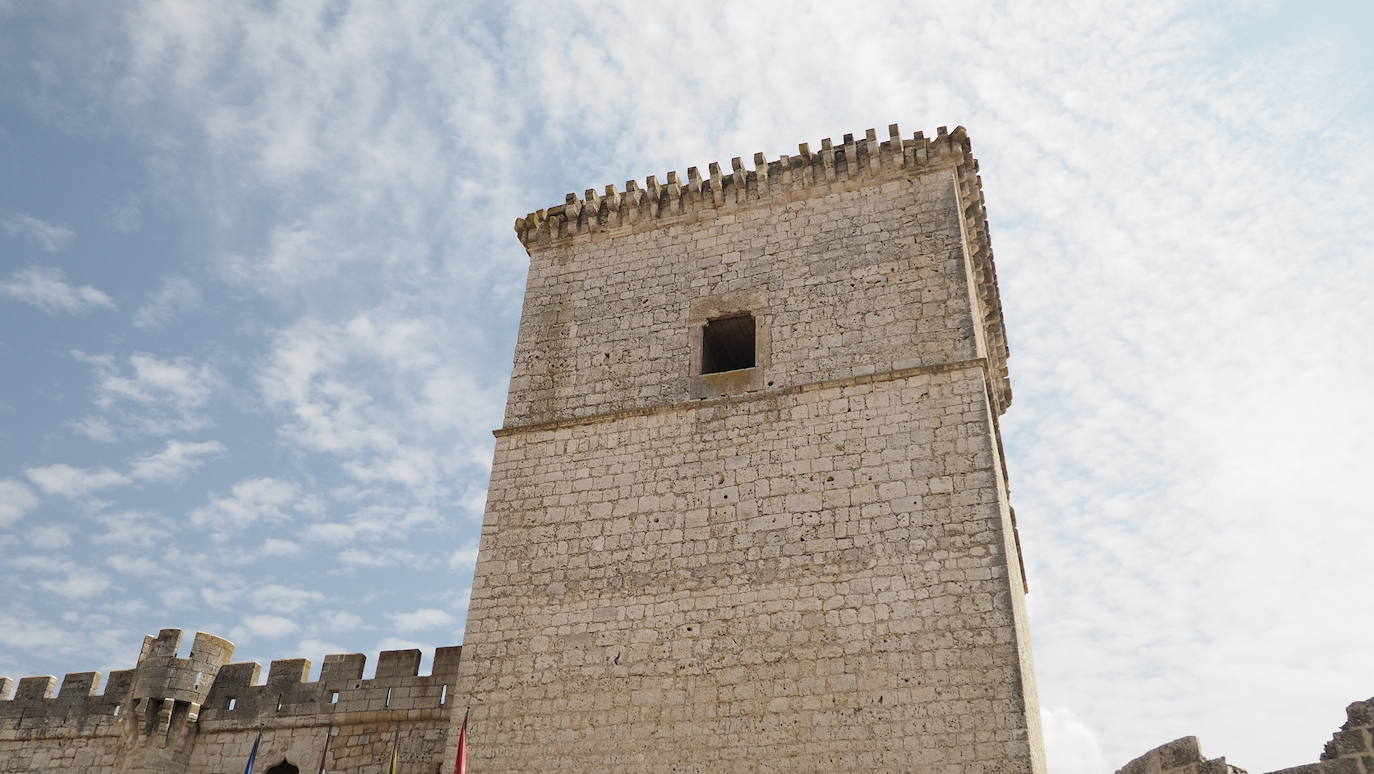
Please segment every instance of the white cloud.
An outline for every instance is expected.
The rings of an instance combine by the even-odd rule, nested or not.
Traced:
[[[170,589],[160,592],[159,597],[165,608],[172,609],[183,608],[189,604],[196,595],[191,589]]]
[[[151,482],[166,482],[179,480],[202,464],[202,458],[224,454],[228,451],[223,444],[217,441],[199,442],[184,442],[172,440],[162,451],[135,459],[131,465],[129,474],[136,480]]]
[[[207,527],[216,532],[223,534],[242,529],[260,520],[272,520],[283,521],[291,519],[292,506],[301,500],[297,485],[284,480],[267,477],[242,479],[233,486],[229,496],[215,499],[190,513],[190,519],[193,524]]]
[[[250,593],[251,600],[259,607],[278,613],[291,614],[299,612],[309,606],[316,605],[326,597],[320,592],[272,584],[257,588]]]
[[[310,658],[314,663],[323,664],[323,656],[338,654],[342,654],[350,652],[347,647],[323,640],[311,638],[300,641],[295,647],[294,652],[299,654],[303,657]]]
[[[474,569],[478,553],[478,541],[470,540],[450,555],[447,565],[452,569],[460,571],[470,571]]]
[[[106,558],[106,563],[110,568],[123,575],[144,576],[151,576],[164,573],[166,569],[158,563],[145,557],[132,556],[124,554],[114,554]]]
[[[33,484],[37,486],[46,494],[55,494],[71,498],[79,498],[108,488],[124,486],[130,483],[130,479],[123,474],[106,468],[95,470],[79,468],[64,463],[25,469],[25,474]]]
[[[69,423],[73,428],[90,439],[105,443],[111,443],[117,440],[118,435],[112,424],[104,418],[96,416],[87,416]]]
[[[269,638],[278,638],[297,631],[299,627],[294,621],[280,616],[270,615],[254,615],[243,618],[243,626],[253,635]]]
[[[102,593],[110,587],[110,580],[105,574],[86,568],[74,567],[66,570],[62,578],[57,580],[42,580],[37,584],[40,588],[70,599],[82,599],[91,597]]]
[[[420,608],[412,611],[388,614],[396,629],[403,632],[444,627],[450,627],[457,623],[457,619],[450,613],[436,608]]]
[[[375,551],[358,549],[347,549],[339,553],[339,560],[347,564],[360,566],[381,567],[390,564],[390,558]]]
[[[32,616],[15,616],[0,612],[0,646],[21,649],[33,649],[50,647],[55,643],[68,642],[74,637],[71,631],[53,626],[49,623]]]
[[[1048,755],[1048,769],[1059,774],[1102,774],[1127,761],[1114,761],[1109,764],[1104,757],[1097,734],[1080,718],[1069,709],[1042,706],[1040,710],[1041,721]]]
[[[122,369],[116,358],[106,355],[99,356],[73,351],[74,358],[91,366],[95,372],[94,392],[96,405],[104,412],[104,417],[90,417],[78,421],[77,426],[88,434],[95,428],[97,437],[110,434],[112,426],[120,432],[160,435],[198,430],[210,424],[206,406],[224,380],[212,366],[183,357],[164,359],[145,353],[137,353],[127,357],[127,369]]]
[[[39,500],[29,487],[17,480],[10,478],[0,479],[0,527],[4,527],[20,519],[39,504]]]
[[[104,219],[110,226],[123,233],[132,233],[141,229],[142,221],[141,203],[138,195],[130,194],[111,206],[104,215]]]
[[[161,327],[182,313],[197,308],[201,302],[201,293],[194,283],[182,276],[174,275],[163,279],[162,285],[136,313],[134,319],[134,326],[144,329],[151,329]]]
[[[92,518],[104,527],[106,531],[93,537],[94,542],[150,548],[166,540],[171,534],[171,530],[165,519],[155,514],[132,510],[110,511],[96,514]]]
[[[65,548],[71,545],[71,534],[69,530],[61,526],[53,525],[46,525],[33,528],[29,534],[29,542],[36,548],[47,550],[53,550]]]
[[[242,589],[230,578],[222,585],[201,588],[198,593],[204,603],[214,608],[225,609],[231,608],[242,595]]]
[[[324,615],[324,625],[329,629],[335,631],[346,631],[358,629],[363,626],[364,621],[360,616],[344,611],[332,611]]]
[[[273,557],[289,557],[300,556],[303,552],[303,548],[295,541],[276,538],[267,538],[258,551],[264,556]]]
[[[58,252],[77,235],[70,229],[50,223],[24,213],[0,216],[0,227],[12,237],[23,239],[34,244],[44,251],[51,253]]]
[[[31,267],[15,272],[8,280],[0,281],[0,294],[34,306],[46,312],[81,313],[96,307],[114,309],[115,305],[111,298],[100,290],[90,286],[74,286],[67,283],[63,271],[53,267]]]

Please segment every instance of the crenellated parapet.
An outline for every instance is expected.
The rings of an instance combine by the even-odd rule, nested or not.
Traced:
[[[462,647],[438,648],[430,674],[421,675],[419,650],[382,651],[373,677],[363,678],[368,659],[362,654],[326,655],[318,681],[308,681],[312,663],[306,659],[272,660],[265,675],[257,662],[228,663],[235,647],[225,639],[196,632],[188,651],[181,656],[182,630],[167,629],[145,639],[135,669],[111,672],[102,692],[98,672],[69,673],[59,682],[54,676],[0,678],[0,772],[112,771],[118,774],[168,774],[224,768],[226,759],[240,764],[259,729],[263,731],[263,755],[316,756],[327,728],[338,737],[330,755],[331,769],[352,770],[383,755],[394,734],[399,732],[404,760],[429,765],[441,755],[452,708],[460,703],[453,692]]]
[[[264,681],[261,666],[256,662],[234,663],[222,668],[201,713],[205,722],[257,725],[299,719],[314,723],[356,712],[380,713],[425,710],[447,713],[454,698],[453,689],[461,654],[461,645],[436,649],[433,667],[428,675],[419,674],[421,655],[419,650],[382,651],[373,678],[363,679],[367,658],[361,653],[326,655],[318,681],[306,681],[312,665],[308,659],[272,660]]]
[[[582,240],[595,240],[715,218],[745,208],[775,204],[873,185],[904,177],[947,171],[954,175],[958,189],[971,270],[980,305],[994,391],[995,409],[1000,413],[1010,405],[1012,396],[1007,367],[1008,350],[978,164],[965,127],[940,127],[933,138],[917,132],[909,139],[903,138],[897,124],[891,124],[886,139],[879,139],[875,130],[869,128],[861,139],[847,133],[838,145],[825,138],[814,151],[807,142],[799,145],[797,154],[767,160],[762,152],[753,154],[753,169],[746,169],[740,157],[732,158],[729,172],[712,162],[705,177],[697,167],[688,168],[685,183],[675,170],[667,173],[663,182],[649,175],[642,186],[635,180],[627,181],[623,192],[608,184],[602,193],[591,187],[581,196],[568,192],[563,204],[535,211],[515,220],[514,228],[519,239],[530,253]]]
[[[0,678],[0,730],[31,728],[57,723],[83,725],[116,717],[127,698],[134,674],[133,670],[122,670],[111,673],[100,692],[101,675],[97,672],[66,673],[59,684],[54,676],[23,677],[17,684],[11,678]]]

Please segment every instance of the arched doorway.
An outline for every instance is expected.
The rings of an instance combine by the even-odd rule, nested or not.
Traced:
[[[299,768],[286,760],[283,760],[282,762],[268,769],[264,774],[299,774]]]

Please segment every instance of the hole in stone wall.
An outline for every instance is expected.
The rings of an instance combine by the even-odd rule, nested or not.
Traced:
[[[448,688],[447,684],[442,684],[439,699],[439,703],[441,706],[445,705],[447,696]]]
[[[299,768],[287,760],[283,760],[281,763],[266,770],[265,774],[299,774]]]
[[[386,708],[391,706],[393,688],[387,688],[384,705]]]
[[[337,691],[331,691],[329,699],[329,703],[333,704],[337,704],[339,699],[340,693]]]
[[[236,707],[237,699],[233,697],[229,697],[227,702],[226,709],[229,710],[234,710]]]
[[[117,716],[120,714],[122,706],[121,704],[115,704],[113,710],[113,716]]]
[[[753,316],[747,314],[708,321],[703,328],[702,351],[702,374],[708,374],[755,367],[755,322]]]

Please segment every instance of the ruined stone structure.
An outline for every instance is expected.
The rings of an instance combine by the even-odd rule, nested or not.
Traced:
[[[1025,588],[996,423],[1011,401],[1006,346],[977,166],[964,130],[903,138],[895,125],[881,141],[873,131],[777,159],[699,171],[594,191],[515,222],[531,260],[505,420],[498,437],[459,677],[472,717],[474,772],[928,771],[1008,774],[1044,771],[1023,599]]]
[[[116,772],[120,774],[216,774],[242,771],[258,732],[262,732],[255,772],[317,772],[327,735],[331,735],[326,763],[330,772],[378,772],[395,745],[405,773],[440,772],[450,715],[455,704],[453,691],[461,647],[437,649],[431,676],[418,676],[419,650],[381,652],[374,678],[363,679],[365,658],[362,654],[326,655],[318,682],[305,682],[311,663],[303,658],[273,661],[264,682],[257,662],[228,663],[234,646],[217,637],[198,632],[186,657],[178,657],[181,630],[168,629],[146,638],[135,669],[110,673],[102,693],[98,693],[99,675],[93,672],[67,674],[55,696],[53,676],[23,678],[10,698],[11,680],[0,677],[0,709],[0,772]]]
[[[1325,746],[1318,762],[1279,770],[1269,774],[1374,774],[1374,698],[1364,701],[1355,702],[1346,707],[1347,721]],[[1116,774],[1245,774],[1244,770],[1228,764],[1225,758],[1208,759],[1202,754],[1196,737],[1184,737],[1154,749],[1134,760],[1118,770]]]

